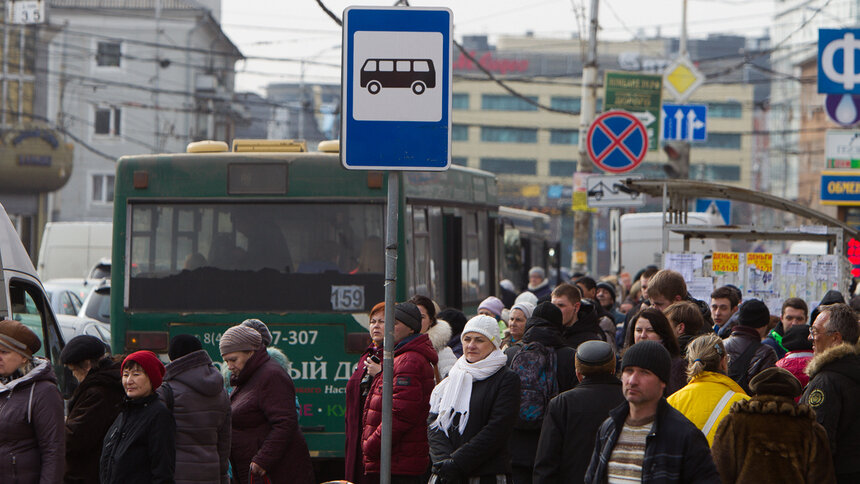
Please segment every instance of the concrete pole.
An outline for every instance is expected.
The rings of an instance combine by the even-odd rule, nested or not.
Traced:
[[[385,308],[384,312],[385,328],[382,369],[383,375],[383,398],[382,402],[380,484],[391,484],[393,393],[393,380],[394,338],[396,291],[397,257],[399,205],[399,172],[391,170],[388,174],[387,222],[386,228],[385,263],[385,285],[384,292]]]
[[[588,46],[582,74],[582,87],[580,121],[578,146],[579,156],[577,172],[590,173],[594,171],[593,164],[588,155],[586,138],[589,128],[595,117],[597,93],[597,41],[598,19],[598,0],[591,0]],[[572,266],[575,272],[588,272],[587,250],[591,237],[592,228],[591,213],[584,211],[576,211],[574,215],[574,242]],[[578,253],[586,258],[585,262],[575,260]],[[596,261],[590,261],[592,267],[596,267]]]

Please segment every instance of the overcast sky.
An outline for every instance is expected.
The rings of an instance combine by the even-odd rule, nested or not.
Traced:
[[[237,91],[256,91],[264,95],[264,87],[271,82],[340,82],[341,29],[322,10],[315,0],[222,0],[222,26],[227,34],[246,56],[276,58],[272,60],[250,59],[237,65]],[[588,19],[589,0],[410,0],[411,6],[443,6],[453,10],[455,38],[461,39],[463,35],[487,34],[491,39],[502,34],[523,34],[529,30],[539,37],[570,38]],[[600,38],[627,40],[637,35],[653,36],[659,26],[663,36],[677,36],[680,30],[682,0],[599,0]],[[688,32],[691,39],[718,32],[750,36],[762,36],[770,24],[774,7],[772,0],[688,0]],[[368,0],[361,2],[342,0],[323,0],[324,4],[340,18],[346,6],[355,5],[391,6],[395,0],[384,1]]]

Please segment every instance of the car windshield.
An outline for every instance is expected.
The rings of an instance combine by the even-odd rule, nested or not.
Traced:
[[[129,289],[128,308],[134,310],[187,310],[204,311],[227,310],[368,310],[374,302],[382,299],[384,205],[351,203],[183,203],[141,203],[133,204],[131,212],[130,258],[126,276]],[[344,301],[341,297],[347,290],[352,295]]]

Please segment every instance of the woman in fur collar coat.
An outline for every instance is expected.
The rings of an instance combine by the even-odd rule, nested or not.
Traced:
[[[750,388],[755,395],[751,400],[736,402],[717,429],[712,448],[714,460],[723,482],[732,483],[831,483],[836,481],[826,431],[816,420],[814,412],[808,405],[795,403],[795,399],[801,392],[801,384],[789,371],[775,366],[761,372],[750,381]]]
[[[409,300],[418,307],[422,317],[421,324],[422,324],[421,333],[427,334],[438,357],[438,362],[436,366],[438,372],[437,379],[437,383],[446,377],[456,361],[457,357],[448,345],[452,335],[452,329],[448,322],[436,318],[437,310],[437,306],[432,300],[425,296],[419,295],[415,295]]]

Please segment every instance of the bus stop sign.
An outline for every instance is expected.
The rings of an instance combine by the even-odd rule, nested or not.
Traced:
[[[343,106],[340,154],[344,168],[359,170],[447,170],[451,161],[452,12],[447,8],[349,7],[344,11],[343,22],[342,96]]]

